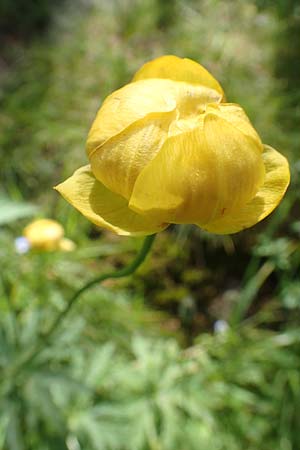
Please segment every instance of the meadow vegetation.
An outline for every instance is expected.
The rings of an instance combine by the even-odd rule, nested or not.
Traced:
[[[0,216],[0,449],[9,450],[295,450],[300,448],[300,290],[299,141],[299,57],[300,15],[298,1],[236,0],[103,0],[51,2],[41,0],[27,4],[19,0],[15,2],[4,1],[0,7],[1,38],[5,45],[0,50],[0,165],[1,169]],[[125,265],[132,259],[141,245],[141,239],[118,237],[94,227],[51,189],[87,161],[84,151],[86,136],[95,114],[106,95],[130,80],[134,72],[146,61],[162,54],[175,54],[197,60],[209,69],[221,83],[229,100],[242,104],[264,141],[288,156],[291,165],[292,182],[286,197],[274,214],[253,229],[232,236],[217,237],[192,226],[171,227],[157,237],[151,255],[134,276],[122,280],[108,281],[85,293],[35,358],[26,362],[26,357],[41,339],[41,333],[51,325],[73,291],[99,273]],[[15,253],[14,240],[33,217],[51,217],[63,224],[67,236],[76,242],[76,250],[68,253],[31,251],[22,255]],[[219,332],[215,324],[227,323],[227,328]]]

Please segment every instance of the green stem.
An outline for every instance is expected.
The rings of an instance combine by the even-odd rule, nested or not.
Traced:
[[[56,330],[70,311],[76,302],[82,294],[95,285],[109,279],[121,278],[133,274],[144,261],[151,248],[156,235],[154,234],[145,238],[142,246],[136,258],[127,266],[121,269],[111,272],[104,273],[93,279],[87,283],[73,294],[68,301],[65,307],[58,315],[52,324],[46,332],[40,335],[36,346],[24,360],[19,364],[14,373],[14,378],[24,368],[30,364],[40,353],[44,347],[44,343],[50,340]]]
[[[52,325],[49,329],[43,336],[43,340],[47,341],[60,324],[61,322],[71,309],[79,297],[86,291],[96,284],[100,283],[108,279],[121,278],[129,275],[135,272],[139,266],[143,263],[152,246],[154,239],[156,235],[154,234],[145,238],[141,249],[135,259],[127,266],[119,270],[102,274],[86,284],[72,295],[65,308],[58,316]]]

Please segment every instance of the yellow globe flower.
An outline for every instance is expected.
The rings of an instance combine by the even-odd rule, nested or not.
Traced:
[[[162,230],[172,223],[181,224],[192,223],[211,232],[222,234],[234,233],[254,225],[271,213],[281,200],[288,186],[290,177],[288,163],[285,157],[272,148],[263,144],[242,108],[236,104],[225,102],[224,92],[219,84],[207,70],[194,61],[173,56],[163,56],[144,65],[135,75],[132,82],[108,96],[101,107],[89,133],[87,143],[87,153],[90,164],[80,168],[68,179],[56,188],[67,200],[93,223],[122,235],[149,235]]]
[[[74,242],[64,237],[64,230],[61,224],[53,220],[49,219],[37,219],[32,222],[25,227],[23,231],[23,237],[27,240],[29,244],[29,248],[46,251],[57,250],[69,251],[74,250],[75,246]]]

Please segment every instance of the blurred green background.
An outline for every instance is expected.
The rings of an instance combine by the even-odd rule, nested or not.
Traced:
[[[300,450],[300,247],[299,183],[300,101],[300,6],[298,0],[26,0],[0,0],[0,162],[1,172],[0,211],[0,450]],[[242,105],[265,142],[276,148],[290,159],[292,174],[292,183],[284,200],[274,214],[253,229],[228,237],[210,235],[193,226],[173,227],[157,236],[152,254],[134,276],[118,281],[109,281],[85,294],[37,357],[19,371],[20,362],[59,312],[74,289],[101,272],[129,263],[141,245],[141,239],[121,238],[95,228],[53,191],[52,187],[87,162],[84,150],[87,132],[104,96],[130,80],[133,74],[144,62],[162,54],[174,54],[195,59],[207,67],[222,84],[229,100]],[[15,252],[14,240],[31,219],[44,216],[54,218],[63,224],[67,236],[76,242],[77,250],[69,253],[32,251],[22,255]]]

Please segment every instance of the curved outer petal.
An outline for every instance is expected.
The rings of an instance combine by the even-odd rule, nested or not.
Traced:
[[[244,206],[239,208],[220,219],[210,223],[205,226],[200,225],[208,231],[217,234],[228,234],[235,233],[252,226],[266,217],[277,207],[286,191],[290,181],[290,175],[288,162],[286,158],[271,147],[265,144],[263,155],[266,175],[264,184],[259,190],[253,199]]]
[[[141,214],[145,214],[157,218],[157,220],[176,223],[200,223],[204,224],[223,215],[225,211],[244,204],[253,197],[263,182],[264,176],[264,168],[259,144],[217,115],[210,113],[205,116],[203,128],[199,127],[193,130],[176,135],[169,138],[153,161],[148,164],[138,177],[129,203],[129,207]]]
[[[151,78],[165,78],[177,81],[184,81],[188,83],[206,86],[215,90],[221,94],[224,99],[224,93],[222,88],[218,82],[203,66],[192,60],[187,58],[182,58],[172,55],[165,55],[146,63],[138,70],[134,76],[133,81]]]
[[[89,165],[77,169],[73,175],[62,183],[55,187],[66,200],[70,203],[92,222],[97,225],[121,235],[147,235],[155,233],[162,230],[168,226],[168,224],[161,224],[154,220],[139,215],[129,209],[126,200],[110,191],[94,177]]]

